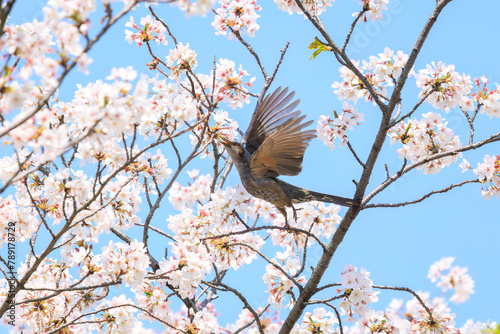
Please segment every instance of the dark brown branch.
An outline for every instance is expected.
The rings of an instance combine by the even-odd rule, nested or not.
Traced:
[[[431,191],[431,192],[415,200],[400,203],[376,204],[370,204],[363,207],[363,209],[382,207],[400,207],[413,204],[419,203],[433,195],[447,192],[453,189],[454,188],[470,183],[479,183],[481,182],[477,179],[473,180],[468,180],[458,184],[453,184],[445,188],[438,190]]]
[[[450,151],[438,153],[427,157],[422,159],[407,166],[403,166],[403,168],[392,176],[388,178],[381,184],[376,188],[369,193],[363,200],[363,204],[368,203],[375,195],[379,193],[402,176],[415,168],[434,160],[449,156],[457,155],[458,153],[476,149],[481,147],[487,144],[500,141],[500,132],[482,141],[474,144],[470,144],[465,146],[460,147]]]
[[[219,289],[219,287],[223,287],[226,290],[231,292],[236,295],[245,306],[246,310],[247,308],[253,316],[256,323],[258,327],[260,333],[263,334],[265,333],[261,322],[260,321],[260,316],[250,305],[246,299],[240,292],[235,289],[234,289],[227,285],[220,282],[216,284],[213,284],[210,282],[203,281],[205,282],[202,282],[208,286],[216,288],[214,289]]]
[[[373,288],[389,290],[401,291],[405,291],[411,293],[418,301],[426,311],[429,314],[431,322],[433,320],[433,316],[431,311],[423,301],[419,295],[412,290],[408,288],[404,287],[397,287],[383,286],[373,285]]]

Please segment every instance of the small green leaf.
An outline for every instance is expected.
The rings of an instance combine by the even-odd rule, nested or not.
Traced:
[[[311,43],[308,47],[310,49],[311,49],[315,50],[310,59],[311,60],[313,59],[323,51],[331,51],[331,47],[325,44],[324,44],[320,41],[319,41],[317,37],[315,37],[315,41]]]

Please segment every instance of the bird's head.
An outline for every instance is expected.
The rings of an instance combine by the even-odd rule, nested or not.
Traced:
[[[245,159],[245,153],[246,153],[244,148],[239,142],[233,141],[230,140],[225,137],[221,136],[220,141],[224,146],[227,152],[233,161],[233,162],[242,161]]]

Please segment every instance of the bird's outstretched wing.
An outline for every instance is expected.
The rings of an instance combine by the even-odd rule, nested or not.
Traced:
[[[309,143],[315,136],[315,130],[302,130],[310,125],[313,121],[302,123],[305,117],[300,115],[300,111],[295,109],[301,100],[297,100],[288,104],[295,94],[293,92],[287,95],[288,87],[283,90],[279,86],[271,95],[267,95],[254,113],[248,130],[246,135],[247,139],[246,148],[252,155],[250,162],[251,173],[255,176],[262,176],[295,175],[299,174],[302,169],[303,156]]]

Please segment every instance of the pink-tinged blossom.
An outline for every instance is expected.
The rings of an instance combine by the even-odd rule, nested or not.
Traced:
[[[469,109],[468,95],[472,89],[472,83],[469,75],[461,75],[455,71],[455,65],[446,65],[440,61],[436,64],[433,62],[424,69],[415,74],[417,87],[422,89],[418,96],[422,98],[428,95],[426,101],[431,104],[434,108],[443,110],[447,112],[459,105],[465,109]]]
[[[199,244],[199,240],[210,237],[204,241],[206,247],[208,247],[213,257],[212,262],[223,271],[232,268],[236,270],[244,264],[248,264],[258,257],[255,251],[258,251],[263,246],[264,242],[259,235],[251,233],[237,234],[229,236],[217,237],[219,235],[226,235],[245,228],[233,214],[235,210],[241,214],[252,201],[247,200],[249,195],[245,192],[245,198],[241,197],[241,191],[239,187],[235,189],[229,187],[225,190],[220,190],[212,194],[209,202],[197,208],[197,213],[190,209],[183,207],[180,214],[167,218],[169,229],[175,233],[177,240],[189,243],[195,245]],[[210,191],[211,181],[202,186]]]
[[[436,283],[437,287],[441,288],[442,292],[444,293],[449,290],[455,291],[454,295],[450,297],[450,301],[457,303],[462,303],[469,299],[470,295],[474,293],[474,282],[471,277],[467,273],[468,269],[466,267],[452,266],[452,264],[455,259],[452,257],[446,257],[436,262],[430,267],[428,277],[433,283]]]
[[[370,56],[368,61],[363,60],[360,65],[358,60],[352,62],[371,85],[377,94],[388,98],[387,93],[387,87],[395,86],[394,84],[401,74],[404,67],[409,57],[401,51],[397,51],[394,55],[394,51],[386,47],[384,53],[380,53],[378,57],[374,56]],[[373,98],[360,80],[351,70],[344,66],[339,69],[342,82],[333,82],[332,87],[340,100],[346,100],[351,102],[355,105],[359,99],[364,99],[364,102],[373,101]]]
[[[175,209],[180,210],[185,207],[192,207],[196,203],[205,203],[210,197],[210,187],[212,183],[212,177],[208,174],[199,176],[192,184],[187,186],[183,186],[176,182],[172,186],[171,190],[169,192],[169,202],[173,205]]]
[[[130,43],[135,43],[139,46],[141,46],[145,43],[151,41],[157,42],[159,46],[159,44],[168,45],[166,29],[160,22],[153,18],[149,15],[145,16],[147,17],[142,17],[140,21],[140,26],[136,24],[134,18],[131,16],[129,20],[125,25],[126,27],[133,28],[135,31],[125,30],[126,35],[125,40]]]
[[[462,160],[462,163],[459,164],[459,166],[462,170],[462,174],[463,173],[469,170],[470,169],[471,169],[469,161],[465,159]]]
[[[364,10],[363,19],[365,23],[369,19],[374,22],[381,19],[384,19],[383,15],[383,11],[388,9],[387,4],[388,6],[389,0],[362,0],[357,3],[362,5]],[[359,13],[355,12],[357,13],[353,13],[353,16],[357,16]]]
[[[478,103],[480,113],[488,115],[491,119],[494,117],[500,117],[500,88],[497,83],[495,89],[491,89],[487,87],[488,82],[487,78],[483,76],[484,77],[474,79],[474,82],[477,90],[472,93],[472,99],[468,99],[471,101],[476,101],[477,105]],[[469,101],[467,106],[461,105],[463,109],[470,111],[474,110],[474,104]]]
[[[212,118],[215,123],[216,124],[210,125],[210,130],[208,134],[203,132],[204,130],[204,125],[202,124],[194,128],[195,134],[190,134],[191,143],[193,146],[197,145],[201,137],[201,149],[204,153],[199,157],[204,158],[208,157],[212,160],[213,156],[213,152],[211,150],[211,144],[216,139],[222,136],[230,140],[236,140],[237,135],[238,123],[230,118],[228,116],[228,112],[221,110],[217,110]],[[216,147],[219,154],[224,151],[224,147],[219,140],[216,140]],[[203,133],[205,134],[202,138]]]
[[[214,21],[212,23],[216,31],[216,35],[221,35],[226,36],[230,39],[234,38],[234,33],[243,34],[246,32],[250,37],[254,37],[256,31],[260,28],[256,21],[259,16],[256,12],[261,10],[261,6],[257,5],[257,0],[219,0],[220,7],[216,9],[216,13],[214,17]]]
[[[448,313],[442,314],[437,312],[433,312],[431,319],[430,315],[423,309],[418,312],[416,316],[412,321],[411,332],[415,334],[460,334],[460,332],[455,326],[455,320],[454,322],[455,314]]]
[[[74,284],[79,283],[79,280],[73,278],[64,264],[56,260],[50,258],[46,258],[37,265],[36,270],[24,287],[30,290],[22,289],[15,296],[21,300],[26,300],[40,298],[39,308],[34,308],[33,304],[25,303],[16,307],[16,313],[19,317],[16,321],[16,328],[35,329],[41,332],[48,332],[57,328],[57,323],[53,320],[64,318],[74,322],[82,314],[79,305],[81,295],[75,291],[67,291]],[[21,263],[17,270],[17,274],[21,277],[26,274],[28,268],[32,270],[35,260],[31,258],[29,268],[26,263]],[[70,326],[67,330],[74,331],[78,331],[78,326]],[[1,302],[5,302],[5,293],[0,298]],[[60,292],[56,295],[51,292],[56,289]],[[87,328],[90,330],[96,329],[91,325]],[[43,312],[38,311],[43,308]]]
[[[187,73],[192,73],[196,68],[198,64],[197,61],[197,55],[194,51],[189,48],[189,42],[185,45],[178,43],[175,49],[171,49],[166,59],[167,66],[169,66],[172,73],[170,79],[178,81],[180,80],[180,76]]]
[[[300,0],[305,10],[319,15],[327,10],[327,6],[328,7],[332,6],[335,0],[313,0],[315,1],[307,0]],[[295,0],[273,0],[278,6],[278,8],[292,15],[294,12],[300,14],[304,14],[300,8],[296,3]]]
[[[38,58],[43,57],[53,52],[53,47],[55,44],[50,30],[50,26],[44,21],[39,22],[35,19],[34,21],[24,23],[20,25],[5,25],[4,29],[5,35],[2,39],[2,45],[4,50],[11,54],[15,54],[20,57],[24,58],[29,61],[29,63],[34,61]]]
[[[99,315],[103,318],[97,318],[102,325],[100,327],[101,332],[117,333],[130,332],[135,326],[136,320],[135,314],[138,310],[134,306],[135,304],[132,300],[128,298],[123,294],[116,296],[111,299],[106,300],[97,308],[104,310]]]
[[[447,123],[441,115],[437,113],[430,112],[422,115],[424,117],[420,120],[413,119],[406,122],[401,122],[390,129],[388,135],[391,139],[391,145],[397,142],[404,144],[402,148],[398,149],[399,157],[407,159],[413,163],[432,155],[439,153],[451,151],[462,146],[458,136],[455,136],[453,130],[447,127]],[[430,161],[417,167],[417,169],[422,170],[424,174],[435,174],[441,171],[445,167],[455,163],[462,155],[459,153]]]
[[[497,323],[495,322],[481,323],[483,322],[475,322],[471,319],[470,319],[468,320],[467,320],[463,327],[460,328],[460,334],[470,334],[487,333],[489,329],[491,331],[490,332],[494,333],[495,328],[497,327]]]
[[[255,77],[252,77],[249,81],[245,82],[243,81],[243,77],[249,75],[247,71],[243,69],[241,65],[237,71],[233,61],[226,59],[220,59],[216,67],[215,75],[216,79],[216,85],[213,89],[213,93],[216,97],[217,101],[223,101],[229,104],[232,109],[241,108],[246,103],[250,103],[250,99],[244,86],[252,87]]]
[[[160,262],[159,265],[160,269],[155,274],[165,276],[169,284],[176,288],[179,294],[183,298],[193,298],[197,289],[201,282],[212,269],[213,258],[207,250],[201,243],[186,239],[176,243],[170,242],[172,256],[167,259]]]
[[[340,138],[342,148],[347,141],[347,130],[354,130],[354,126],[361,125],[361,123],[364,119],[364,114],[360,113],[351,105],[344,101],[342,114],[339,115],[332,120],[329,116],[320,116],[317,127],[318,138],[333,150],[335,146],[334,143],[335,139]]]
[[[147,269],[149,266],[149,258],[143,243],[135,241],[129,244],[121,243],[114,243],[111,240],[108,245],[102,248],[102,262],[104,270],[102,274],[105,276],[109,276],[115,281],[119,279],[123,281],[128,286],[135,288],[139,287],[147,273]]]
[[[269,308],[264,312],[260,307],[255,310],[260,316],[261,324],[266,334],[277,334],[281,328],[283,324],[283,320],[280,320],[279,316],[279,312],[276,310],[271,311]],[[255,322],[253,314],[247,309],[243,308],[241,312],[238,316],[238,320],[233,324],[226,326],[226,328],[230,333],[235,332],[245,326],[251,324],[248,328],[247,334],[255,334],[260,330]]]
[[[308,311],[304,315],[301,322],[294,327],[291,333],[296,334],[323,333],[337,333],[337,328],[335,327],[338,322],[337,318],[333,312],[327,310],[322,307],[318,308],[315,308],[312,313]]]
[[[370,273],[363,268],[358,272],[356,267],[351,265],[347,265],[342,273],[342,288],[337,291],[343,295],[343,299],[339,305],[343,314],[347,315],[347,321],[355,321],[354,317],[355,313],[359,317],[363,317],[369,310],[367,307],[368,304],[378,301],[377,292],[373,292],[373,283],[369,277]]]
[[[151,79],[148,81],[154,85],[152,89],[154,93],[148,100],[148,107],[144,109],[144,114],[141,115],[141,123],[139,130],[141,134],[151,136],[157,139],[160,134],[165,135],[164,126],[169,133],[179,131],[184,127],[186,122],[190,122],[197,118],[198,113],[196,100],[185,90],[177,83],[167,82],[164,80]]]
[[[478,177],[479,180],[482,184],[482,190],[481,195],[485,197],[486,200],[489,200],[494,195],[497,199],[500,195],[500,155],[496,156],[487,155],[483,158],[484,163],[478,163],[477,167],[473,171]]]
[[[287,302],[285,306],[292,309],[294,302],[292,290],[296,287],[293,281],[288,278],[285,272],[289,274],[286,269],[286,267],[281,267],[277,259],[272,259],[273,264],[268,264],[266,267],[266,272],[263,276],[263,281],[267,284],[269,293],[268,302],[273,305],[276,310],[283,307],[284,302]],[[305,284],[306,280],[305,276],[301,276],[294,279],[300,284]]]
[[[365,333],[380,333],[395,334],[404,333],[403,329],[400,325],[397,313],[390,309],[383,311],[376,311],[372,310],[366,310],[362,316],[357,322],[357,324],[361,330]]]
[[[206,13],[212,11],[215,1],[216,0],[175,0],[170,2],[171,5],[178,7],[182,11],[186,12],[186,15],[190,16],[199,15],[206,16]]]

